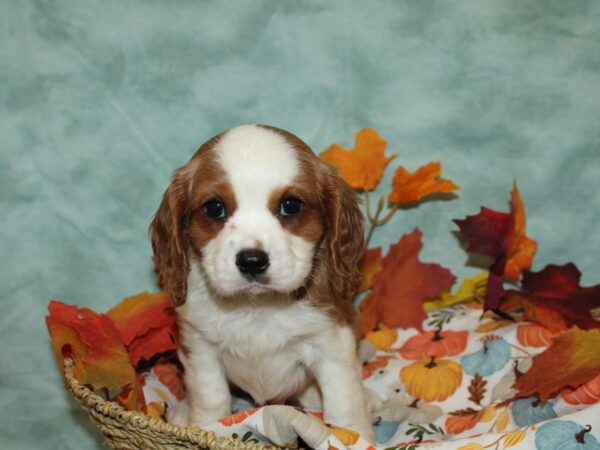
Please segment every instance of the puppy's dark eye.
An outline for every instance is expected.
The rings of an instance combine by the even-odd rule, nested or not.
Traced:
[[[217,219],[223,219],[225,216],[225,208],[222,202],[216,201],[210,201],[205,203],[202,207],[203,212],[210,217]]]
[[[281,203],[279,213],[280,216],[287,217],[292,216],[298,214],[301,210],[304,204],[301,200],[294,198],[285,198]]]

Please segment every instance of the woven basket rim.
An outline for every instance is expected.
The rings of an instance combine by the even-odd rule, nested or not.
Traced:
[[[140,412],[127,410],[116,403],[104,399],[95,393],[88,387],[79,383],[73,374],[74,363],[71,358],[65,357],[64,362],[64,377],[66,386],[69,392],[78,400],[82,407],[88,411],[92,410],[98,413],[95,417],[98,421],[98,414],[102,417],[108,417],[133,427],[152,431],[194,444],[201,448],[213,450],[288,450],[281,447],[251,442],[244,442],[240,438],[230,437],[217,437],[213,431],[206,431],[197,426],[184,426],[168,423],[162,420],[150,417]]]

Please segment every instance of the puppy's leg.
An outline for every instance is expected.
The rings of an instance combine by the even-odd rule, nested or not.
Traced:
[[[322,401],[322,396],[316,383],[313,382],[307,386],[296,398],[297,401],[302,408],[309,410],[321,410],[323,402]]]
[[[207,342],[198,334],[194,334],[193,338],[185,341],[187,350],[185,361],[185,382],[187,394],[189,412],[188,416],[189,424],[204,425],[214,422],[223,417],[231,415],[231,396],[224,369],[214,346]]]
[[[326,335],[322,335],[316,344],[320,356],[317,360],[314,369],[323,397],[323,407],[325,420],[330,423],[358,431],[364,439],[373,443],[376,442],[371,421],[367,411],[367,403],[362,381],[361,373],[356,354],[356,341],[353,333],[348,326],[338,326],[331,329]]]

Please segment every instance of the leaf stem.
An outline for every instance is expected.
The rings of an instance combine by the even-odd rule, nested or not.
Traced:
[[[392,217],[399,207],[399,204],[392,204],[392,205],[387,215],[383,218],[375,221],[376,225],[381,226],[381,225],[385,225]]]
[[[370,202],[368,194],[368,191],[365,191],[366,206],[368,219],[371,225],[365,242],[365,247],[368,247],[370,241],[372,237],[375,227],[378,226],[378,218],[383,208],[384,204],[383,198],[382,196],[378,202],[375,216],[371,216],[370,209]]]

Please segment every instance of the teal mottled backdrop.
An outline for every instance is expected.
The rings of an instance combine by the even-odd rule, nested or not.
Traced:
[[[573,260],[581,269],[586,283],[600,283],[599,247],[600,189],[600,2],[590,1],[344,1],[67,1],[1,0],[0,5],[0,216],[2,221],[0,251],[0,447],[8,449],[99,449],[98,433],[62,388],[43,321],[48,300],[55,298],[104,311],[128,294],[154,287],[146,228],[174,169],[185,162],[200,143],[225,128],[244,123],[267,123],[295,132],[319,152],[335,141],[349,147],[358,129],[374,125],[389,142],[388,151],[401,154],[397,160],[412,170],[431,160],[441,160],[445,175],[463,187],[456,201],[427,202],[419,208],[401,211],[373,241],[386,246],[417,225],[424,230],[423,260],[440,262],[460,276],[472,275],[449,220],[478,212],[480,204],[506,211],[509,191],[516,176],[529,214],[529,234],[541,243],[534,268]],[[382,194],[389,189],[391,167],[379,188]]]

